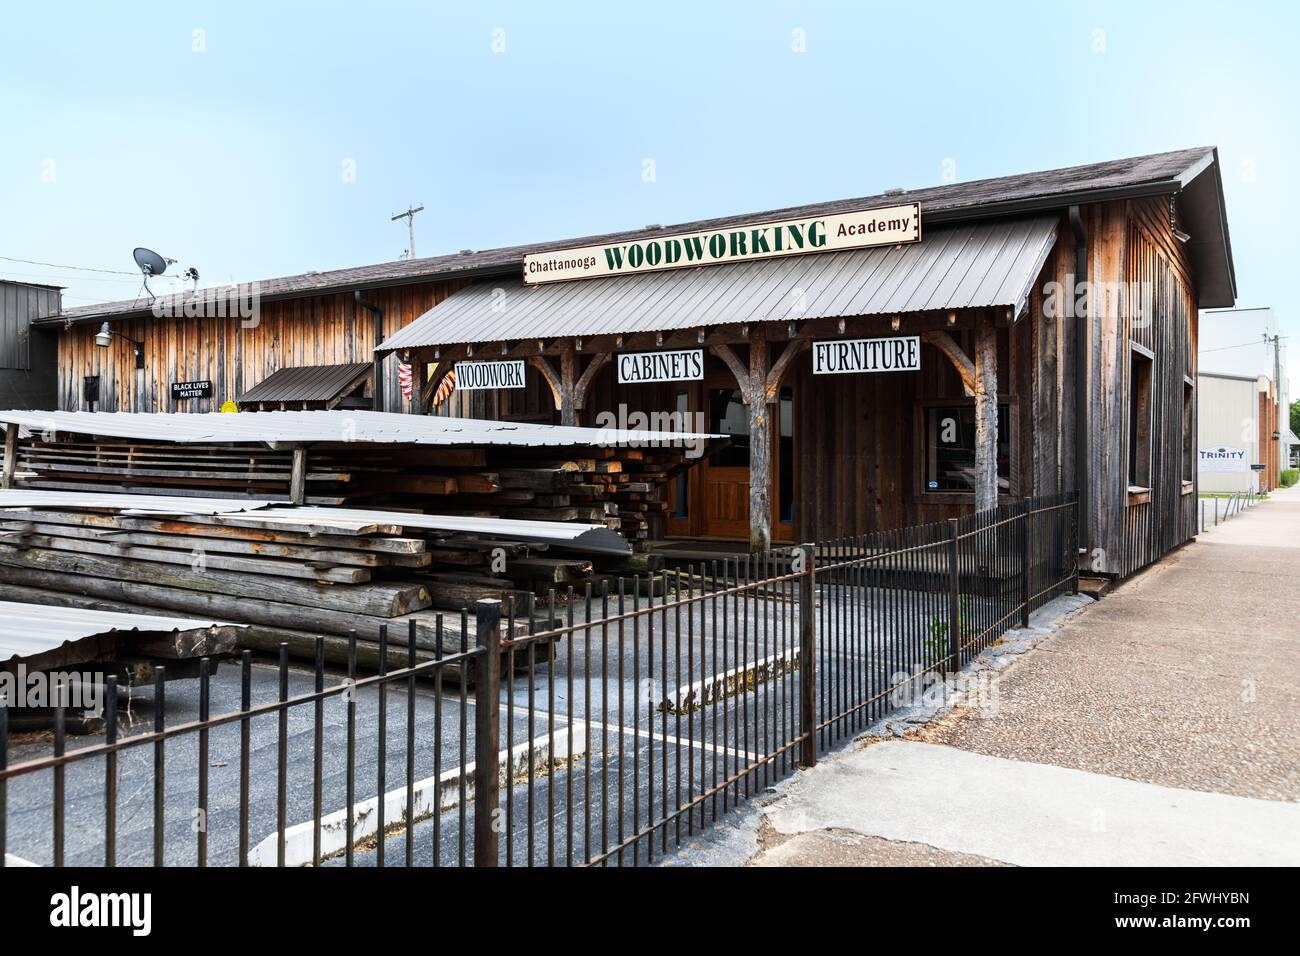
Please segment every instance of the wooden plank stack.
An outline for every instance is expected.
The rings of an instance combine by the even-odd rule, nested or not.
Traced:
[[[307,448],[304,504],[420,511],[426,513],[596,523],[619,531],[640,551],[650,540],[664,536],[667,481],[693,464],[681,448],[470,446],[423,446],[338,443]],[[275,501],[291,500],[292,450],[241,444],[187,444],[62,435],[52,441],[36,438],[20,442],[17,483],[22,487],[72,491],[114,491],[185,496],[246,496]]]

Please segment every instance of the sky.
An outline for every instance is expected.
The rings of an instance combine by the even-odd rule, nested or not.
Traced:
[[[1300,337],[1300,306],[1289,302],[1297,197],[1300,6],[1292,2],[812,2],[387,2],[45,3],[7,7],[0,29],[0,277],[64,285],[68,307],[135,296],[140,287],[130,250],[144,245],[199,271],[205,285],[391,261],[407,250],[406,226],[389,218],[415,204],[416,251],[425,256],[712,217],[1207,145],[1219,146],[1241,306],[1275,307],[1285,336]],[[1291,379],[1300,382],[1300,348],[1291,348]],[[180,286],[155,280],[155,293]]]

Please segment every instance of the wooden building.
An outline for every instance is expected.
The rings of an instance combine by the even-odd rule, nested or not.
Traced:
[[[278,369],[375,361],[369,395],[377,408],[426,414],[447,373],[457,369],[456,390],[440,414],[635,428],[676,424],[733,438],[676,481],[659,532],[666,537],[747,540],[753,545],[829,538],[950,518],[1006,499],[1076,490],[1080,497],[1082,567],[1107,576],[1129,574],[1195,534],[1197,309],[1233,305],[1235,282],[1216,150],[1201,148],[1076,167],[579,239],[292,277],[257,284],[255,314],[231,316],[216,292],[199,292],[176,303],[125,302],[65,311],[59,319],[59,407],[84,410],[87,378],[96,380],[99,409],[211,411],[238,400]],[[399,390],[399,362],[412,372],[412,399]],[[104,322],[117,334],[109,348],[94,344]]]

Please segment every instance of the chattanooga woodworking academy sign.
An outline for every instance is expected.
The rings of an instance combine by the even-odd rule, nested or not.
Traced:
[[[920,370],[920,336],[894,337],[850,340],[836,340],[812,343],[813,374],[858,373]]]
[[[480,390],[506,388],[525,388],[524,368],[525,364],[523,360],[508,360],[503,361],[455,362],[454,371],[456,388],[466,390]]]
[[[914,242],[921,239],[919,203],[910,203],[856,212],[767,223],[525,255],[523,264],[525,284],[532,284],[674,269],[792,255]]]
[[[631,384],[702,380],[704,370],[703,349],[634,353],[616,356],[617,378],[619,384]]]
[[[210,380],[203,381],[177,382],[170,384],[171,396],[173,400],[179,400],[211,397],[213,386]]]

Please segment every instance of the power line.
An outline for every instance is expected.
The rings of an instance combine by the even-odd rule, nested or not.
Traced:
[[[134,284],[134,280],[109,278],[94,278],[79,276],[72,276],[56,274],[23,272],[6,270],[2,273],[6,276],[25,277],[35,279],[60,279],[69,281],[111,283]]]
[[[1255,342],[1240,343],[1240,344],[1209,349],[1199,349],[1201,354],[1233,349],[1250,346],[1267,346],[1269,342],[1278,339],[1286,339],[1290,336],[1271,336],[1265,339]]]
[[[4,256],[0,256],[0,260],[9,261],[32,265],[54,268],[128,276],[136,276],[138,273],[121,270],[113,270],[62,264]]]

